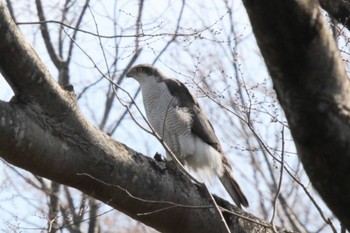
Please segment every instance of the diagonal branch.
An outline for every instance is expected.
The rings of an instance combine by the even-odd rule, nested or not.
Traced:
[[[43,38],[44,42],[51,59],[56,67],[59,69],[63,63],[62,58],[59,57],[55,51],[55,50],[52,43],[51,38],[49,33],[48,28],[46,24],[42,24],[41,23],[40,28]],[[36,0],[36,6],[38,13],[38,17],[40,21],[44,21],[46,20],[42,6],[41,1],[42,0]]]

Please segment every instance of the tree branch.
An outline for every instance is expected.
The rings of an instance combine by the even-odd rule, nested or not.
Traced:
[[[48,28],[46,24],[41,24],[40,27],[41,33],[48,52],[52,61],[56,67],[56,68],[60,69],[60,66],[61,68],[63,62],[61,57],[60,57],[56,54],[55,50],[51,41],[51,38],[49,33]],[[42,0],[36,0],[36,6],[38,13],[38,17],[40,21],[44,21],[46,20],[42,6],[41,1]]]
[[[317,1],[287,0],[283,1],[275,0],[263,1],[243,0],[245,5],[260,49],[268,68],[280,103],[285,113],[297,148],[298,154],[313,185],[330,208],[345,226],[350,229],[350,172],[350,124],[349,112],[350,106],[350,97],[349,93],[350,85],[340,54],[323,18]]]

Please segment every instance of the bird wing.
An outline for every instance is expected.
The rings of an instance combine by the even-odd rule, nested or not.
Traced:
[[[189,112],[192,116],[192,126],[191,128],[192,132],[219,152],[222,153],[222,150],[220,144],[213,128],[210,122],[201,108],[198,102],[195,97],[191,94],[185,85],[181,82],[175,79],[164,79],[165,84],[166,84],[169,90],[171,95],[175,97],[178,101],[179,107],[187,108]]]

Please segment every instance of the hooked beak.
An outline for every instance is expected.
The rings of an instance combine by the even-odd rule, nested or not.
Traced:
[[[126,77],[129,78],[133,77],[133,72],[132,71],[134,70],[131,69],[130,68],[126,74]]]

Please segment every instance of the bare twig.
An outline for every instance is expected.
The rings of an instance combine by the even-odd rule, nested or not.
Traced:
[[[51,39],[47,26],[47,24],[40,24],[40,28],[45,45],[49,54],[50,58],[56,67],[57,68],[59,69],[62,65],[62,58],[58,56],[57,55],[55,51],[54,47],[51,41]],[[36,6],[38,13],[39,20],[45,22],[46,20],[42,6],[41,0],[36,0]]]
[[[79,173],[76,175],[85,176],[86,176],[105,185],[112,187],[118,188],[119,189],[126,193],[129,197],[141,202],[148,203],[161,204],[165,204],[181,208],[200,209],[214,208],[210,205],[204,206],[200,206],[186,205],[172,202],[168,201],[156,200],[150,200],[141,198],[136,196],[131,193],[126,189],[120,186],[115,184],[111,184],[103,181],[86,173]]]
[[[279,196],[282,184],[283,175],[284,167],[284,148],[285,144],[284,137],[284,127],[282,127],[281,135],[282,139],[282,145],[281,162],[280,175],[278,184],[275,197],[274,196],[273,205],[273,211],[271,219],[271,221],[270,221],[274,232],[277,233],[277,231],[274,224],[274,220],[276,212],[277,205],[277,201]]]
[[[111,110],[112,105],[116,96],[117,96],[114,90],[113,89],[113,84],[111,84],[111,89],[109,89],[107,96],[106,102],[106,106],[102,120],[100,124],[100,128],[101,130],[104,128]],[[120,85],[124,78],[126,74],[126,73],[132,66],[135,62],[139,56],[142,50],[142,49],[139,44],[139,38],[137,35],[135,38],[135,52],[133,56],[128,63],[124,69],[117,82],[118,85]],[[141,20],[143,11],[143,0],[141,0],[139,4],[137,20],[136,18],[136,29],[135,34],[138,35],[141,33],[142,28],[142,24]],[[117,122],[110,132],[107,134],[112,135],[126,115],[127,115],[128,111],[127,109],[126,109]],[[135,92],[138,93],[139,91]],[[130,104],[129,109],[131,106]]]
[[[90,0],[86,0],[84,6],[82,8],[81,12],[77,21],[74,27],[74,28],[78,29],[79,28],[81,24],[87,8],[88,8]],[[71,40],[69,44],[69,47],[67,57],[66,63],[69,64],[72,57],[72,55],[71,57],[73,51],[74,45],[73,41]],[[75,29],[72,36],[73,40],[76,40],[77,34],[80,31]]]
[[[61,185],[58,183],[52,180],[51,185],[49,198],[50,200],[49,204],[49,208],[48,221],[49,221],[48,228],[48,232],[56,232],[58,229],[58,225],[57,221],[58,217],[57,215],[59,210],[59,196],[58,198],[60,187]]]
[[[269,149],[268,147],[257,132],[255,130],[249,122],[244,118],[240,116],[236,113],[222,104],[215,100],[212,96],[208,95],[209,100],[210,99],[219,106],[227,111],[237,117],[248,126],[250,130],[258,141],[258,142],[262,147],[274,160],[280,164],[281,164],[281,160],[274,155]],[[290,177],[300,185],[303,189],[312,203],[316,208],[322,218],[331,228],[334,233],[336,233],[337,232],[333,224],[331,219],[327,218],[324,214],[321,208],[316,201],[312,196],[305,186],[296,176],[292,174],[291,169],[287,166],[289,165],[285,163],[283,167]]]
[[[42,21],[34,21],[28,22],[30,21],[24,22],[16,22],[16,25],[25,25],[46,24],[50,24],[48,23],[58,24],[70,29],[74,30],[90,35],[102,38],[110,39],[117,38],[123,38],[144,37],[159,37],[170,36],[174,36],[174,33],[158,33],[152,34],[142,33],[138,34],[120,35],[99,35],[95,33],[86,30],[80,29],[75,27],[56,20],[44,20]],[[207,30],[209,28],[204,29],[200,31],[196,31],[192,33],[177,33],[176,35],[180,37],[185,37],[194,36],[198,35],[203,32],[203,30]]]

